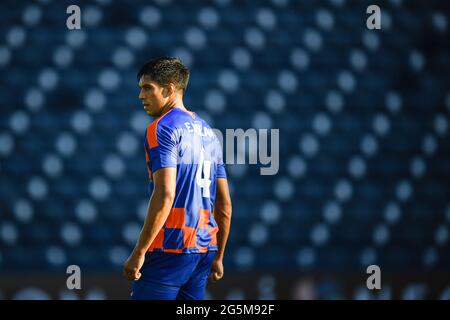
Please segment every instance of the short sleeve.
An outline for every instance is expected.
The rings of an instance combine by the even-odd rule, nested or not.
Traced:
[[[161,124],[156,121],[147,128],[146,135],[146,148],[149,158],[150,168],[152,172],[154,172],[161,168],[170,167],[177,167],[177,143],[173,129],[168,126]]]
[[[225,179],[227,178],[226,174],[225,165],[224,163],[220,163],[222,164],[218,164],[217,169],[217,173],[216,178],[225,178]]]
[[[217,163],[216,178],[227,178],[225,166],[223,159],[222,147],[219,141],[216,138],[215,144],[217,156]]]

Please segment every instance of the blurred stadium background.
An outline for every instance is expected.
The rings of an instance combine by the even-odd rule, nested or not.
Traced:
[[[149,58],[161,55],[179,56],[192,70],[185,104],[217,128],[280,128],[280,170],[276,176],[259,176],[259,166],[229,165],[228,170],[234,207],[231,233],[225,259],[226,276],[222,282],[208,288],[208,299],[450,299],[450,255],[449,236],[450,210],[450,145],[449,141],[450,83],[449,1],[374,1],[327,0],[217,1],[1,1],[0,11],[0,299],[128,299],[130,284],[121,278],[121,267],[134,245],[144,218],[148,196],[143,144],[144,129],[150,122],[139,102],[135,72]],[[382,30],[366,29],[366,8],[373,3],[382,7]],[[73,263],[82,269],[82,289],[70,291],[66,289],[66,268]],[[366,289],[367,265],[378,264],[382,272],[382,290],[370,291]],[[66,29],[66,7],[75,3],[82,9],[81,30]]]

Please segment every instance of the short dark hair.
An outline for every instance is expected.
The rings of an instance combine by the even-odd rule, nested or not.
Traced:
[[[138,82],[142,76],[147,76],[157,83],[161,86],[167,86],[170,82],[174,83],[175,87],[180,90],[181,90],[184,95],[189,79],[189,69],[183,64],[179,58],[169,57],[161,57],[149,61],[142,66],[137,75]]]

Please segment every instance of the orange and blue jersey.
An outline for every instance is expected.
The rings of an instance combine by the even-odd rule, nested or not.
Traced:
[[[195,113],[191,114],[178,108],[174,108],[152,122],[147,128],[145,138],[145,152],[149,179],[150,193],[153,189],[152,173],[161,168],[172,167],[177,168],[176,179],[176,190],[174,202],[166,222],[149,248],[149,252],[190,253],[200,253],[217,250],[217,237],[218,227],[213,215],[213,211],[216,192],[216,178],[226,178],[225,167],[222,156],[222,147],[216,135],[209,125]]]

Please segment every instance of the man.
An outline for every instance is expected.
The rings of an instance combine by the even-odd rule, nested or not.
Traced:
[[[138,73],[140,92],[139,97],[147,114],[157,118],[147,127],[145,139],[145,151],[151,189],[153,188],[147,211],[147,216],[135,247],[124,266],[123,274],[126,279],[134,280],[130,299],[140,300],[145,299],[203,299],[208,278],[212,282],[220,280],[223,276],[223,258],[231,221],[231,203],[220,142],[208,124],[196,114],[186,109],[183,103],[183,97],[189,78],[189,71],[179,59],[163,57],[153,60],[145,64]]]

